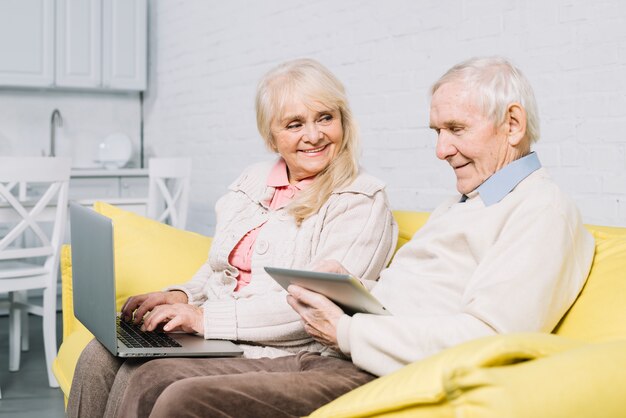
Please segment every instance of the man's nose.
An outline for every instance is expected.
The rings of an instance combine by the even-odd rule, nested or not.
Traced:
[[[438,135],[436,146],[436,156],[441,160],[445,160],[452,156],[456,153],[456,149],[452,143],[450,139],[448,134],[443,131],[441,131]]]

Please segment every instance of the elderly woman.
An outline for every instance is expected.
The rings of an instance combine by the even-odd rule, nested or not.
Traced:
[[[208,339],[228,339],[242,342],[245,357],[234,361],[286,356],[294,358],[297,362],[310,361],[309,356],[331,355],[335,353],[316,342],[305,332],[300,318],[287,303],[285,291],[263,271],[264,265],[306,269],[325,259],[336,259],[359,277],[374,281],[390,258],[395,247],[397,229],[389,208],[383,185],[379,180],[360,172],[357,161],[358,138],[356,126],[342,85],[333,74],[316,61],[302,59],[284,63],[267,73],[258,86],[256,100],[257,126],[268,147],[280,156],[276,162],[254,164],[245,170],[216,205],[217,227],[208,259],[190,281],[165,290],[129,298],[121,312],[126,319],[141,322],[148,331],[160,325],[167,331],[179,330],[196,333]],[[153,376],[143,381],[145,373],[159,375],[164,359],[122,361],[114,357],[96,341],[92,341],[81,355],[76,369],[68,404],[68,416],[112,416],[122,413],[132,416],[149,414],[155,399],[169,382],[152,386]],[[178,373],[167,377],[175,381],[189,377],[215,374],[215,366],[225,359],[170,359]],[[149,400],[128,394],[130,406],[119,407],[126,391],[135,386],[129,379],[141,381],[141,386],[153,389]]]

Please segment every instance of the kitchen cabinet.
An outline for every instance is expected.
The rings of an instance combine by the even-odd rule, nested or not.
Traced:
[[[102,76],[102,64],[101,43],[102,23],[101,0],[57,0],[56,9],[56,73],[55,82],[56,86],[79,87],[100,87]]]
[[[145,90],[146,86],[147,63],[147,7],[146,0],[103,0],[103,25],[102,32],[103,36],[102,47],[103,52],[102,85],[107,88],[129,90]]]
[[[146,89],[147,67],[147,0],[0,0],[0,86],[66,88],[101,90],[141,91]]]
[[[0,0],[0,86],[19,86],[48,87],[54,84],[54,2],[49,0]]]

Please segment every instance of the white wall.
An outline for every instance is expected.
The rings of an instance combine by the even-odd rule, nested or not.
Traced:
[[[56,155],[73,157],[73,166],[85,168],[99,166],[94,161],[97,157],[98,144],[112,133],[120,132],[130,136],[134,148],[132,159],[128,167],[139,167],[141,116],[141,106],[139,95],[135,93],[112,93],[2,88],[0,92],[0,156],[33,156],[50,155],[50,121],[52,112],[56,107],[61,113],[64,125],[56,130]]]
[[[265,71],[284,60],[300,57],[314,57],[331,69],[345,84],[362,131],[364,168],[388,182],[388,192],[394,209],[431,210],[441,199],[454,191],[454,177],[447,164],[437,160],[434,154],[435,135],[428,129],[428,87],[454,63],[475,55],[504,55],[520,67],[534,86],[541,114],[542,137],[535,150],[558,183],[578,202],[585,222],[626,226],[626,12],[626,3],[620,0],[503,1],[436,0],[340,1],[217,1],[191,0],[182,2],[152,1],[150,24],[150,88],[144,105],[147,154],[159,156],[193,156],[192,198],[189,228],[211,234],[214,222],[213,204],[238,173],[250,162],[269,158],[256,131],[253,104],[256,83]]]

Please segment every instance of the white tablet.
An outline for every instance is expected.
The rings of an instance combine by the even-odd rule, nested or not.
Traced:
[[[265,267],[265,271],[272,277],[286,290],[290,284],[293,284],[321,294],[327,297],[343,309],[348,314],[359,313],[366,313],[382,315],[390,315],[390,313],[368,290],[359,280],[350,275],[279,268],[271,267]]]

